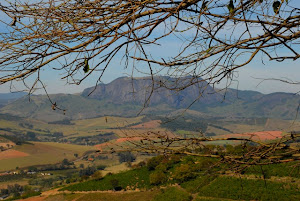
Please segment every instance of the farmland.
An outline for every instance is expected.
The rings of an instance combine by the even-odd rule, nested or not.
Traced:
[[[18,146],[13,147],[15,148],[0,153],[2,157],[0,163],[1,161],[0,171],[3,171],[15,169],[17,167],[27,167],[35,165],[39,165],[54,164],[59,162],[66,158],[71,160],[75,160],[74,154],[78,154],[81,155],[88,151],[96,150],[92,147],[75,145],[67,144],[62,144],[51,142],[33,142],[29,144],[25,144]],[[14,153],[15,157],[19,157],[17,161],[14,157],[9,157]]]
[[[58,187],[62,185],[66,185],[64,194],[59,191],[52,195],[45,195],[31,199],[52,200],[89,200],[99,199],[104,200],[108,198],[117,199],[121,196],[129,200],[133,197],[137,200],[145,200],[144,196],[148,194],[147,199],[152,200],[174,200],[173,194],[179,195],[180,199],[189,201],[192,197],[195,200],[234,200],[239,198],[248,199],[271,199],[267,194],[268,190],[259,192],[254,196],[245,191],[242,195],[220,194],[211,196],[211,192],[215,191],[214,187],[227,182],[237,183],[234,173],[228,172],[224,175],[220,175],[219,169],[214,170],[219,175],[210,177],[202,177],[202,172],[184,173],[186,161],[191,160],[196,164],[197,158],[187,160],[183,158],[179,162],[163,165],[153,172],[144,167],[138,168],[156,154],[133,153],[134,157],[133,161],[121,162],[118,150],[129,149],[134,149],[136,145],[147,139],[151,139],[155,142],[158,135],[172,139],[177,137],[186,138],[201,136],[202,129],[211,139],[236,138],[246,138],[265,142],[275,140],[279,140],[287,133],[286,124],[291,122],[285,120],[259,119],[255,120],[235,119],[198,119],[193,116],[188,116],[184,119],[175,120],[170,123],[166,123],[167,119],[160,116],[121,117],[105,116],[90,119],[74,120],[62,120],[50,122],[44,122],[32,119],[1,119],[0,132],[0,139],[4,150],[0,154],[0,172],[9,171],[27,171],[31,169],[37,171],[36,175],[17,174],[16,176],[7,176],[8,181],[1,181],[0,185],[4,188],[15,183],[22,185],[36,186],[46,191],[51,187]],[[279,165],[280,168],[268,167],[268,186],[279,193],[275,195],[283,198],[282,188],[290,181],[298,182],[297,172],[293,171],[289,174],[283,171],[288,168]],[[260,186],[265,183],[260,183],[261,172],[256,168],[247,170],[246,176],[240,176],[250,192],[254,192],[249,186]],[[118,180],[118,185],[123,189],[128,189],[127,193],[113,193],[111,184],[113,180]],[[221,147],[225,144],[239,145],[228,141],[221,140],[216,142],[205,142],[206,145]],[[297,187],[292,185],[287,195],[295,199]],[[189,175],[186,180],[175,173],[180,170],[182,175]],[[156,178],[166,178],[161,181],[155,179],[155,174],[160,175]],[[46,171],[52,176],[46,176],[40,175]],[[281,125],[281,130],[271,130]],[[292,125],[297,128],[300,124],[296,122]],[[232,189],[239,189],[238,185]],[[169,177],[175,180],[168,180]]]

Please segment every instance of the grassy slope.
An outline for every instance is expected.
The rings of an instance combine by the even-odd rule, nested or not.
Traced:
[[[195,200],[225,200],[229,199],[238,200],[300,200],[299,181],[299,173],[295,169],[291,175],[290,170],[294,163],[290,163],[288,164],[277,164],[264,166],[264,171],[268,176],[266,180],[260,179],[262,176],[262,172],[252,168],[246,170],[246,174],[240,177],[235,174],[222,175],[218,174],[211,174],[207,173],[203,174],[199,171],[196,178],[180,183],[179,189],[164,190],[159,193],[154,200],[174,200],[173,196],[177,192],[183,196],[185,200],[189,201],[190,197],[186,192],[198,198]],[[104,179],[98,180],[91,180],[65,187],[61,190],[78,191],[112,190],[111,180],[116,179],[119,181],[119,185],[124,189],[129,186],[134,189],[136,188],[143,189],[150,189],[156,186],[149,184],[149,175],[156,171],[150,171],[145,167],[140,169],[136,169],[112,175],[105,176]],[[180,167],[183,164],[189,164],[192,170],[196,165],[191,165],[189,157],[177,164],[166,173],[168,177],[172,177],[175,178],[176,172],[176,167]],[[164,186],[176,182],[176,181],[171,180],[161,184]],[[289,181],[280,178],[285,178],[288,177],[292,179]],[[272,177],[276,175],[276,179]]]
[[[86,194],[86,193],[66,194],[62,194],[50,196],[49,197],[44,200],[46,201],[69,201],[73,200],[82,201],[95,201],[99,200],[104,201],[121,201],[119,200],[126,201],[133,201],[131,200],[138,201],[149,201],[153,199],[154,197],[158,192],[157,190],[153,190],[155,191],[137,192],[129,192],[123,193],[125,192],[113,193],[108,193],[110,192],[102,193],[90,193]]]
[[[101,117],[89,119],[81,120],[75,120],[71,122],[75,124],[73,125],[51,124],[46,123],[42,121],[32,119],[28,120],[23,119],[21,120],[8,120],[0,119],[0,129],[6,129],[8,128],[17,133],[24,134],[29,131],[41,134],[47,134],[49,130],[50,133],[58,132],[62,132],[66,136],[70,135],[83,136],[89,136],[99,134],[101,133],[101,130],[123,127],[132,124],[138,123],[142,121],[143,116],[129,118],[119,117],[113,117],[109,116],[107,117]],[[25,123],[33,125],[32,129],[21,127],[20,123],[26,124]],[[4,131],[0,131],[0,135],[2,132],[4,135]],[[107,118],[107,123],[106,121]]]
[[[119,181],[119,185],[125,190],[128,186],[132,189],[138,188],[141,189],[148,189],[150,188],[150,184],[149,177],[150,172],[144,167],[145,168],[130,170],[125,172],[117,173],[119,174],[108,175],[104,177],[105,178],[99,181],[97,180],[92,180],[68,186],[62,189],[63,190],[76,191],[94,191],[99,190],[103,191],[108,190],[112,190],[113,188],[111,182],[111,180],[117,180]]]
[[[52,101],[57,103],[58,107],[66,110],[65,116],[62,111],[57,110],[53,111],[51,108],[51,104],[47,96],[31,96],[29,101],[27,97],[22,98],[17,100],[13,103],[6,106],[0,109],[0,113],[7,113],[18,116],[27,117],[35,119],[40,119],[48,122],[60,120],[67,118],[73,119],[77,119],[92,118],[101,115],[111,115],[115,114],[118,110],[120,115],[129,116],[135,116],[142,106],[138,106],[130,104],[123,104],[118,105],[110,103],[104,101],[100,101],[93,99],[85,98],[81,96],[77,95],[65,94],[51,94],[50,97]]]

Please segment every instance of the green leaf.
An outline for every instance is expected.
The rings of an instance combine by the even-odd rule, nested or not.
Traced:
[[[229,4],[227,6],[228,9],[231,15],[232,13],[233,15],[234,11],[235,8],[234,7],[233,0],[230,0]]]
[[[275,1],[273,4],[273,10],[275,14],[277,14],[279,10],[281,3],[279,1]]]
[[[84,73],[86,73],[90,70],[89,69],[88,59],[85,59],[84,62],[84,68],[83,69]]]

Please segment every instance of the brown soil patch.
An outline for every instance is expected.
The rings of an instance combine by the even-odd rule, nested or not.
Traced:
[[[134,142],[137,142],[144,139],[156,140],[160,137],[158,136],[168,136],[168,138],[175,138],[176,136],[175,134],[169,131],[156,131],[154,132],[146,130],[142,132],[129,132],[127,133],[133,136],[131,136],[121,137],[115,140],[108,142],[96,145],[93,146],[95,147],[101,151],[102,151],[105,149],[113,148],[117,148],[122,146],[122,143],[131,142],[134,144]]]
[[[9,145],[10,146],[15,146],[15,143],[11,142],[2,142],[1,141],[0,146],[7,147],[8,143]]]
[[[143,123],[133,126],[129,127],[132,128],[136,128],[134,129],[141,128],[158,128],[160,126],[161,122],[161,120],[154,120],[147,122]]]
[[[12,158],[16,158],[28,156],[30,155],[24,152],[18,151],[13,149],[9,149],[1,152],[0,153],[0,160]]]
[[[228,138],[235,137],[251,139],[259,141],[274,140],[282,138],[282,131],[263,131],[259,132],[246,133],[240,134],[230,134],[218,136],[216,137],[218,138],[222,137],[223,138]]]

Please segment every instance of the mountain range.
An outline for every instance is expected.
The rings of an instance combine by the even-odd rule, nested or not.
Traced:
[[[213,88],[200,78],[190,76],[179,79],[164,76],[151,78],[152,77],[135,78],[121,77],[107,84],[102,83],[95,87],[87,88],[80,94],[54,94],[50,95],[52,102],[56,102],[58,106],[61,110],[52,110],[50,101],[48,97],[44,95],[31,95],[30,99],[23,94],[16,98],[4,103],[0,109],[0,113],[43,120],[48,122],[66,119],[82,119],[108,115],[127,116],[134,116],[140,113],[150,115],[165,115],[186,109],[202,116],[229,117],[263,117],[285,119],[294,119],[297,115],[297,110],[300,100],[300,96],[294,94],[281,92],[269,94],[264,94],[254,91],[247,91],[232,89],[220,91]],[[11,95],[0,94],[0,102]],[[61,111],[66,109],[66,112]]]

